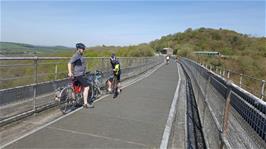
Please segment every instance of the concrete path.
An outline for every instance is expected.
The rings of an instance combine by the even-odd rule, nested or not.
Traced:
[[[170,63],[169,65],[165,65],[146,78],[124,89],[118,98],[114,99],[110,96],[107,97],[96,103],[94,109],[84,109],[78,110],[74,113],[59,120],[7,146],[5,148],[159,148],[174,95],[176,90],[178,79],[178,71],[175,63]]]

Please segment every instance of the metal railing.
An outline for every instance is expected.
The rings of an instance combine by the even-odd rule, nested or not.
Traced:
[[[29,113],[31,114],[52,106],[55,105],[54,96],[54,91],[59,87],[66,85],[69,81],[66,77],[67,75],[67,64],[70,58],[68,57],[0,57],[0,71],[1,69],[0,78],[1,85],[0,94],[0,123],[17,116]],[[162,63],[164,59],[161,57],[119,57],[122,72],[121,79],[126,79],[135,76],[148,70],[157,65]],[[101,70],[103,73],[103,77],[104,81],[111,75],[112,71],[109,58],[107,57],[86,57],[87,67],[89,71]]]
[[[180,61],[185,70],[189,72],[194,84],[193,87],[199,111],[206,143],[209,148],[229,147],[234,148],[263,148],[266,142],[266,103],[255,96],[218,75],[193,61],[188,59],[182,58]]]
[[[212,65],[206,64],[200,64],[205,68],[214,72],[222,77],[227,78],[225,79],[231,80],[235,83],[240,87],[248,91],[253,94],[259,98],[263,100],[265,99],[265,94],[266,90],[265,85],[266,81],[264,80],[258,79],[254,77],[245,74],[239,73],[234,71],[219,67],[216,67]]]

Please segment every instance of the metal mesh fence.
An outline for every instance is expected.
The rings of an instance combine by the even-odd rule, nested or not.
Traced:
[[[209,103],[210,98],[212,98],[210,94],[205,94],[210,91],[210,86],[208,82],[208,78],[204,72],[197,71],[195,67],[188,67],[191,66],[186,63],[182,62],[181,63],[185,69],[188,73],[191,79],[194,92],[197,104],[203,130],[205,141],[208,148],[219,148],[221,144],[221,140],[220,136],[221,130],[220,126],[213,112],[212,113],[213,109],[210,105],[214,105]],[[204,78],[206,77],[207,79]]]
[[[188,59],[181,59],[181,63],[189,73],[193,83],[193,90],[195,91],[195,95],[204,132],[207,146],[211,148],[217,148],[222,145],[229,146],[233,148],[244,148],[249,147],[254,148],[258,148],[265,146],[266,120],[265,112],[266,108],[266,103],[246,91],[235,85],[227,82],[225,79],[202,66]],[[229,104],[227,106],[227,100]],[[246,141],[241,141],[241,139]],[[231,105],[233,109],[231,109]],[[251,134],[253,134],[251,138]]]

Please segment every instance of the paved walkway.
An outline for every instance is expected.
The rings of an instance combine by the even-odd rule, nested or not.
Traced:
[[[178,71],[175,63],[171,63],[168,65],[164,65],[148,77],[124,89],[122,93],[116,100],[109,96],[96,103],[94,109],[82,109],[51,124],[44,128],[13,143],[5,148],[159,148],[165,127],[171,105],[175,92],[178,80]]]

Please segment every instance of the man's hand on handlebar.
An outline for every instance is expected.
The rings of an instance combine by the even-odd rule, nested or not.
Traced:
[[[71,72],[69,72],[68,75],[68,77],[71,77],[69,78],[73,77],[73,73]]]

